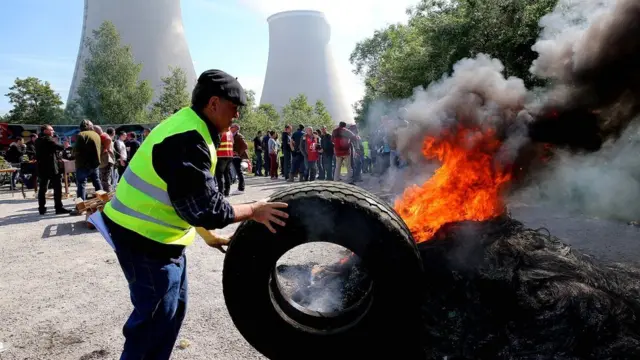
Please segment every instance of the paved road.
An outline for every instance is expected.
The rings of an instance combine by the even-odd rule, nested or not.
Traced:
[[[557,209],[539,207],[534,205],[524,205],[520,204],[510,208],[513,217],[522,221],[531,228],[545,227],[549,229],[553,235],[558,237],[573,247],[606,261],[640,263],[640,228],[617,221],[605,220],[578,214],[573,214]]]
[[[122,343],[121,327],[131,309],[126,284],[113,253],[103,239],[94,231],[88,231],[78,217],[49,215],[42,217],[37,214],[37,204],[34,199],[23,200],[19,195],[0,194],[0,255],[3,259],[0,274],[0,339],[9,349],[0,354],[0,359],[78,359],[83,356],[87,359],[115,359]],[[202,242],[198,242],[189,250],[190,306],[181,336],[190,341],[191,346],[184,350],[176,350],[173,359],[258,359],[262,358],[238,333],[227,314],[221,291],[221,272],[223,264],[223,255],[206,247]],[[598,257],[613,261],[637,261],[640,254],[640,229],[620,223],[564,214],[558,211],[520,204],[511,208],[513,216],[532,227],[546,226],[555,235],[576,247]],[[289,185],[281,181],[251,178],[248,182],[247,193],[230,198],[235,203],[254,201],[269,196],[272,192]],[[220,233],[231,234],[236,228],[231,225]],[[368,182],[366,187],[376,190]]]

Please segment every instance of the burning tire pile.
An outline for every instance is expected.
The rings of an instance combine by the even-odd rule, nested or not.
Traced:
[[[353,186],[330,182],[316,182],[292,186],[273,195],[271,200],[289,202],[290,221],[275,235],[259,224],[247,222],[240,226],[233,238],[225,260],[223,279],[225,301],[234,323],[249,343],[270,359],[315,359],[384,356],[407,359],[638,359],[640,353],[640,271],[622,266],[602,264],[572,250],[543,229],[531,230],[505,215],[482,221],[453,222],[441,226],[431,239],[416,244],[407,227],[391,208],[375,196]],[[343,312],[324,313],[309,311],[283,295],[276,280],[276,261],[289,250],[304,243],[315,241],[332,242],[348,248],[361,259],[371,280],[371,287],[363,289],[360,300]],[[335,264],[333,271],[348,279],[354,263],[348,261]]]

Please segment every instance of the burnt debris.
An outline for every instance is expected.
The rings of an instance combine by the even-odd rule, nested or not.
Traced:
[[[538,231],[525,228],[521,222],[505,217],[486,222],[465,222],[446,225],[431,241],[420,243],[419,247],[425,268],[425,299],[422,313],[424,324],[424,347],[430,359],[452,358],[471,359],[640,359],[640,271],[636,268],[604,264],[573,250],[543,229]]]

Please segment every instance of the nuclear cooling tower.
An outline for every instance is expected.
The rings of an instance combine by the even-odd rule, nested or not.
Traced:
[[[323,13],[316,11],[286,11],[272,15],[267,19],[269,26],[269,52],[267,68],[260,103],[264,104],[271,103],[279,111],[294,97],[301,93],[306,95],[310,104],[314,104],[317,100],[322,100],[336,123],[340,121],[353,122],[352,113],[343,95],[330,47],[330,27]]]
[[[77,90],[84,75],[84,64],[89,55],[89,51],[85,45],[85,39],[93,36],[92,31],[99,28],[104,21],[111,21],[116,27],[120,35],[122,45],[130,45],[135,61],[143,66],[140,76],[140,80],[148,80],[154,89],[154,100],[162,93],[162,83],[161,78],[166,76],[170,73],[169,66],[182,68],[187,76],[188,91],[190,92],[196,81],[195,69],[190,55],[183,28],[180,0],[85,0],[84,17],[81,42],[68,100],[73,100],[77,95]]]

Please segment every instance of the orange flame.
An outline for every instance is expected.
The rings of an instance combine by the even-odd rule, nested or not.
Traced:
[[[506,167],[496,167],[495,157],[501,145],[493,130],[459,128],[455,132],[447,131],[437,137],[428,137],[423,141],[422,153],[428,160],[438,160],[441,164],[430,179],[421,186],[414,185],[406,189],[403,195],[395,204],[395,209],[407,224],[417,242],[428,241],[445,223],[468,220],[483,221],[500,215],[506,210],[501,195],[502,188],[511,178],[511,171]]]

